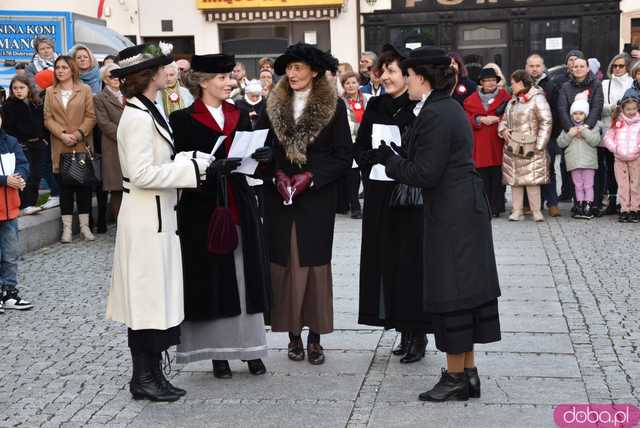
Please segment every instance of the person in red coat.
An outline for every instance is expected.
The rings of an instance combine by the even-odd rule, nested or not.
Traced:
[[[503,141],[498,135],[498,124],[507,104],[511,97],[507,91],[497,86],[501,78],[493,68],[485,68],[480,71],[479,78],[480,84],[475,92],[464,100],[464,107],[473,130],[474,145],[473,150],[473,158],[476,168],[483,180],[486,193],[491,206],[492,216],[497,217],[505,211],[504,202],[505,187],[503,186],[501,168],[503,156]]]

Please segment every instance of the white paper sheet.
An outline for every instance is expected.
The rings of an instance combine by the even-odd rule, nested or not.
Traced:
[[[268,129],[262,129],[264,130],[248,131],[239,131],[235,133],[234,139],[227,157],[231,158],[234,157],[243,159],[239,167],[235,169],[232,173],[240,173],[248,175],[254,174],[259,162],[250,157],[257,149],[264,146],[268,133]]]
[[[214,147],[210,154],[212,162],[214,159],[215,161],[215,153],[219,148],[225,139],[227,137],[223,135],[224,136],[220,136],[214,145]]]
[[[13,175],[15,169],[16,159],[14,153],[8,153],[0,155],[0,161],[2,165],[1,169],[0,174],[7,176]]]
[[[388,146],[392,142],[401,147],[401,138],[400,129],[395,125],[372,124],[372,148],[377,149],[383,140]],[[369,179],[380,181],[395,181],[386,175],[385,166],[380,164],[377,164],[372,167],[370,174]]]

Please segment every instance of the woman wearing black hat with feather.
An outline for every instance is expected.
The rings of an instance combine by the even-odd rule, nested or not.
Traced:
[[[417,102],[409,98],[406,81],[400,65],[410,51],[385,44],[378,60],[377,69],[382,71],[381,79],[386,95],[372,98],[366,109],[356,142],[355,156],[362,169],[365,185],[365,204],[364,208],[360,273],[359,314],[359,323],[396,329],[402,333],[400,343],[393,351],[394,355],[402,356],[401,363],[414,363],[424,358],[427,341],[425,334],[431,330],[429,321],[422,307],[422,236],[423,206],[392,206],[391,196],[398,184],[394,181],[383,181],[369,178],[375,159],[372,143],[374,125],[397,126],[401,134],[405,134],[415,119],[413,110]]]
[[[129,389],[135,399],[148,399],[154,401],[175,401],[185,394],[184,390],[175,387],[165,378],[161,365],[161,353],[180,342],[180,324],[184,318],[180,240],[176,234],[177,222],[175,207],[178,201],[178,188],[196,188],[211,162],[209,156],[198,156],[195,152],[176,155],[171,129],[154,103],[157,93],[167,85],[167,74],[163,67],[172,61],[170,45],[161,43],[136,46],[122,50],[118,56],[119,69],[113,70],[110,74],[123,80],[123,92],[128,99],[120,120],[117,134],[119,159],[123,175],[123,199],[118,219],[111,284],[107,305],[107,318],[125,323],[128,327],[128,341],[133,361],[133,374]]]
[[[190,70],[182,77],[196,99],[190,107],[172,113],[170,119],[178,151],[200,151],[210,153],[220,136],[226,137],[215,153],[216,161],[209,170],[206,185],[196,190],[185,190],[178,205],[179,230],[182,243],[185,299],[185,321],[182,327],[181,342],[177,349],[176,359],[179,364],[208,359],[213,360],[213,373],[218,378],[232,378],[228,359],[247,360],[250,373],[257,375],[265,374],[266,370],[261,358],[267,355],[267,348],[263,313],[268,309],[269,268],[256,197],[243,174],[231,173],[241,162],[236,158],[227,158],[237,131],[251,131],[252,127],[248,114],[226,101],[231,93],[230,76],[235,64],[235,57],[223,54],[193,56]],[[230,216],[230,245],[217,241],[226,240],[214,226],[220,219],[220,209],[225,207],[226,198]],[[253,156],[257,160],[268,163],[271,159],[271,148],[257,149]]]
[[[269,139],[274,149],[274,181],[265,183],[265,226],[268,233],[270,248],[272,288],[272,304],[271,323],[273,331],[289,332],[290,339],[288,357],[296,362],[306,358],[301,333],[303,326],[309,326],[307,351],[310,364],[322,364],[325,358],[319,336],[333,331],[331,255],[337,198],[336,181],[348,171],[352,164],[352,145],[345,104],[325,77],[325,70],[337,71],[337,61],[331,56],[310,45],[300,43],[289,47],[275,62],[275,72],[280,75],[287,74],[268,96],[266,112],[261,118],[257,129],[269,128]]]
[[[500,340],[500,332],[497,299],[500,292],[492,239],[491,213],[483,188],[483,183],[475,169],[472,158],[473,139],[470,125],[462,108],[450,95],[456,81],[450,58],[440,49],[423,47],[413,51],[402,64],[407,76],[409,96],[418,102],[415,108],[417,117],[403,142],[408,148],[407,158],[396,155],[391,147],[382,144],[375,154],[376,160],[385,165],[387,175],[402,183],[422,188],[424,203],[424,308],[432,317],[437,349],[447,353],[447,370],[443,370],[441,379],[432,389],[419,395],[421,400],[432,401],[463,400],[480,396],[480,382],[475,364],[473,348],[475,343],[488,343]]]

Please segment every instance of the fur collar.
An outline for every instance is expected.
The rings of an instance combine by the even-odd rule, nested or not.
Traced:
[[[336,111],[337,97],[336,91],[324,77],[314,80],[312,89],[303,112],[296,123],[293,117],[293,91],[288,82],[288,78],[283,78],[277,85],[268,97],[266,110],[274,131],[290,162],[300,165],[307,163],[307,146],[312,144],[321,131],[331,122]]]

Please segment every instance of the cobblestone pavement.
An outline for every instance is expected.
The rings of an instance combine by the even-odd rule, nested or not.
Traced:
[[[419,402],[416,396],[436,382],[445,359],[430,342],[426,359],[419,363],[403,366],[390,352],[396,333],[357,325],[357,291],[360,233],[359,222],[342,217],[337,220],[334,259],[334,307],[337,332],[322,338],[327,354],[327,364],[318,367],[286,359],[286,334],[268,334],[272,350],[266,361],[268,375],[252,377],[243,363],[232,362],[233,380],[217,380],[212,375],[210,363],[203,362],[173,367],[173,382],[189,391],[187,397],[171,405],[132,401],[126,387],[131,372],[124,327],[104,320],[105,299],[108,288],[114,231],[94,242],[53,246],[25,256],[19,269],[23,295],[37,305],[33,311],[0,315],[3,348],[0,360],[0,426],[78,426],[95,425],[124,426],[252,426],[377,427],[404,426],[544,427],[553,426],[553,406],[560,403],[602,402],[635,403],[640,402],[640,288],[640,225],[616,223],[613,216],[587,222],[562,217],[545,223],[494,221],[494,235],[503,295],[500,301],[503,341],[478,347],[477,363],[482,377],[482,398],[464,403],[431,404]]]

